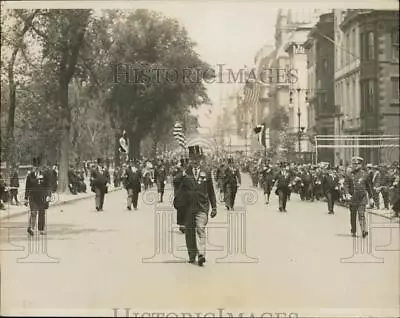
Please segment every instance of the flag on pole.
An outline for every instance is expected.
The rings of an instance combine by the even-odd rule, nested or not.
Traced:
[[[125,130],[124,130],[121,137],[120,136],[119,143],[119,150],[122,154],[123,153],[127,154],[128,152],[129,147],[127,134]]]
[[[174,125],[173,134],[174,137],[182,148],[186,148],[186,142],[184,133],[182,124],[178,122]]]
[[[261,145],[266,148],[269,148],[269,128],[266,128],[266,124],[264,123],[265,124],[260,124],[255,127],[254,130],[255,133],[258,134],[258,140],[260,144]]]

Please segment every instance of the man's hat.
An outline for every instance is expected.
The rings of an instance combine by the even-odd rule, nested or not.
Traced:
[[[97,158],[97,164],[102,164],[103,162],[104,161],[100,158]]]
[[[374,166],[370,163],[369,162],[366,166],[366,168],[368,168],[372,169],[373,167]]]
[[[354,164],[362,164],[364,160],[362,157],[354,156],[356,157],[352,157],[351,160],[351,162]]]
[[[189,158],[193,159],[198,158],[200,158],[202,155],[202,153],[200,149],[200,146],[196,145],[194,146],[190,146],[188,147],[189,153]]]
[[[42,163],[42,155],[40,155],[38,156],[33,158],[32,161],[32,166],[37,167],[39,167]]]

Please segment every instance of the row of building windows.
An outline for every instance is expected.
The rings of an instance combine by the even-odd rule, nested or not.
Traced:
[[[336,60],[336,70],[348,65],[356,60],[367,61],[376,59],[376,48],[377,46],[376,35],[373,31],[363,32],[359,33],[359,28],[353,28],[352,30],[344,34],[342,33],[345,38],[344,41],[341,41],[341,32],[337,31],[337,44],[335,48]],[[390,47],[386,49],[388,59],[395,61],[399,61],[399,33],[397,29],[395,29],[386,35],[390,37]]]

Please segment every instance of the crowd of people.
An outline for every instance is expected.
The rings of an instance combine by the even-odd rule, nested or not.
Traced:
[[[383,209],[392,209],[395,217],[399,217],[400,209],[400,168],[398,162],[391,165],[380,165],[364,164],[363,158],[353,157],[351,167],[332,166],[328,163],[322,162],[317,165],[282,162],[274,162],[264,157],[252,158],[235,157],[230,156],[223,158],[216,156],[205,157],[199,146],[191,146],[188,157],[127,160],[113,169],[112,177],[114,188],[123,187],[127,194],[127,210],[138,210],[138,199],[140,192],[156,186],[160,204],[164,199],[165,185],[170,181],[174,191],[173,205],[177,211],[177,223],[181,232],[185,234],[190,263],[195,263],[195,258],[201,267],[205,261],[205,230],[210,209],[212,218],[217,214],[217,200],[224,202],[226,210],[234,210],[237,190],[241,187],[242,173],[248,173],[253,187],[264,192],[266,206],[270,203],[272,193],[278,197],[280,212],[287,212],[287,206],[293,193],[298,194],[302,201],[327,201],[327,214],[334,214],[335,203],[349,208],[351,221],[351,234],[356,237],[356,219],[358,214],[362,237],[368,236],[365,219],[366,208],[380,209],[383,201]],[[51,193],[57,192],[58,182],[58,167],[42,165],[40,158],[34,158],[32,168],[28,173],[25,184],[24,203],[30,206],[31,212],[28,229],[28,234],[33,235],[38,214],[38,229],[41,234],[45,234],[45,211],[49,206]],[[74,194],[87,192],[87,182],[91,191],[95,193],[95,207],[98,212],[103,211],[105,196],[111,183],[110,162],[99,158],[96,162],[85,162],[81,165],[70,166],[68,173],[69,191]],[[19,205],[18,190],[20,181],[17,167],[13,168],[8,183],[0,177],[0,204],[7,201]]]

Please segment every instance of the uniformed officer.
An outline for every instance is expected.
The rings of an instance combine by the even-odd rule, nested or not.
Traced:
[[[228,166],[225,170],[224,177],[224,192],[225,204],[228,210],[233,210],[237,191],[241,184],[241,175],[239,169],[234,165],[233,158],[229,157],[227,162]]]
[[[208,222],[208,213],[211,205],[212,211],[210,215],[213,219],[217,214],[216,203],[216,199],[211,172],[207,167],[200,165],[202,157],[199,146],[189,146],[189,155],[190,163],[186,171],[184,178],[185,196],[187,200],[185,220],[185,236],[189,257],[189,263],[195,263],[196,255],[198,258],[198,265],[202,267],[206,259],[206,226]]]
[[[159,202],[161,203],[163,202],[163,198],[166,181],[167,177],[167,173],[166,168],[164,164],[163,160],[160,160],[155,170],[154,178],[157,186],[157,190],[159,195]]]
[[[352,163],[352,170],[350,175],[346,178],[345,186],[346,196],[349,202],[350,215],[351,229],[351,233],[354,238],[356,235],[356,219],[358,213],[358,217],[363,237],[367,237],[368,233],[366,225],[365,214],[366,207],[368,203],[368,197],[372,197],[372,188],[371,179],[368,172],[362,169],[363,158],[359,157],[353,157],[351,161]]]
[[[95,199],[96,211],[103,211],[103,207],[105,195],[108,191],[108,185],[110,182],[110,175],[108,171],[104,166],[103,159],[97,159],[97,164],[91,172],[90,183],[92,190],[96,194]]]
[[[123,177],[125,189],[127,190],[127,210],[131,210],[133,205],[134,210],[137,210],[138,204],[138,197],[141,190],[142,171],[138,168],[138,163],[131,159],[130,163],[126,169]]]
[[[27,206],[29,202],[30,210],[30,214],[29,223],[27,231],[33,237],[36,223],[37,216],[38,214],[38,229],[41,235],[46,234],[45,229],[45,212],[48,208],[51,197],[51,186],[49,173],[46,172],[41,165],[41,157],[33,158],[33,167],[32,171],[28,175],[26,180],[25,193],[25,205]]]

